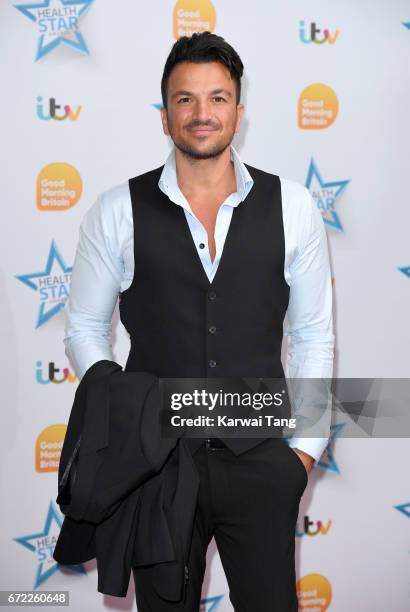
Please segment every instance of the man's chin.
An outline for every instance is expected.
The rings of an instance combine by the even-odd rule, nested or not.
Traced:
[[[174,141],[175,146],[180,150],[183,154],[191,159],[202,160],[211,159],[219,157],[226,149],[230,144],[230,142],[226,144],[220,145],[216,145],[205,148],[198,147],[185,143],[181,144]]]

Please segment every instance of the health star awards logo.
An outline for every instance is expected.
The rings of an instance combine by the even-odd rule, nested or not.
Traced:
[[[79,29],[79,20],[89,9],[94,0],[44,0],[41,2],[36,2],[20,4],[16,4],[13,6],[37,25],[38,39],[35,61],[37,61],[43,57],[61,44],[63,44],[83,54],[89,54],[85,41]]]
[[[38,563],[33,589],[35,589],[56,572],[62,568],[54,559],[53,554],[54,550],[62,524],[60,513],[54,503],[50,502],[43,529],[39,532],[15,538],[13,540],[20,544],[36,555]],[[87,573],[82,563],[75,565],[64,565],[64,569],[66,569],[83,574]]]
[[[335,230],[342,232],[344,231],[338,214],[335,208],[337,203],[351,179],[328,182],[325,182],[322,177],[315,161],[312,157],[310,164],[305,185],[310,191],[322,216],[325,225]]]
[[[39,298],[40,302],[35,330],[64,308],[69,292],[69,281],[71,277],[72,267],[67,266],[57,247],[56,243],[52,240],[44,271],[30,273],[14,276],[19,280],[33,290],[39,292]],[[49,305],[48,309],[45,308]]]

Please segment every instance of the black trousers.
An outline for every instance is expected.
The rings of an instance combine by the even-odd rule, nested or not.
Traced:
[[[298,606],[296,591],[295,560],[295,531],[300,499],[308,481],[308,475],[302,461],[282,438],[271,438],[237,456],[227,448],[208,448],[204,445],[200,446],[193,456],[200,478],[200,484],[189,561],[189,578],[184,602],[168,602],[159,597],[152,585],[151,579],[153,566],[143,566],[133,569],[138,612],[199,611],[202,585],[206,567],[206,554],[209,543],[214,536],[229,588],[229,597],[235,612],[297,612]]]

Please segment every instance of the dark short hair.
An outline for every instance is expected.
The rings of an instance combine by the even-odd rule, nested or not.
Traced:
[[[166,61],[161,82],[161,90],[163,106],[167,109],[167,88],[170,73],[176,64],[185,61],[196,63],[202,63],[218,61],[225,65],[229,71],[231,76],[236,81],[236,100],[238,105],[240,100],[241,90],[241,79],[243,72],[243,64],[237,52],[222,37],[207,31],[199,33],[193,33],[191,37],[184,36],[179,38],[174,44]]]

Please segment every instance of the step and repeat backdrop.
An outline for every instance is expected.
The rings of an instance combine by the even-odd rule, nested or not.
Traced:
[[[149,4],[132,0],[44,0],[15,3],[3,0],[0,7],[1,93],[1,241],[2,397],[0,590],[69,590],[72,610],[136,609],[132,577],[126,599],[99,594],[95,560],[70,568],[59,566],[51,557],[63,518],[56,501],[59,457],[78,379],[64,351],[65,308],[81,219],[102,191],[164,163],[173,143],[163,133],[160,120],[160,80],[166,58],[176,38],[208,29],[224,37],[239,53],[245,66],[243,81],[244,122],[233,143],[246,163],[304,184],[312,193],[326,227],[332,267],[336,345],[335,377],[408,377],[410,373],[409,341],[410,260],[408,179],[410,175],[409,129],[410,87],[410,4],[405,0],[274,1],[258,0],[152,0]],[[410,609],[410,441],[405,438],[346,439],[334,428],[329,445],[312,472],[301,502],[296,534],[296,566],[300,609],[308,611],[403,612]],[[209,549],[200,611],[230,612],[229,591],[214,540]],[[125,365],[130,341],[119,319],[117,303],[112,326],[114,359]]]

